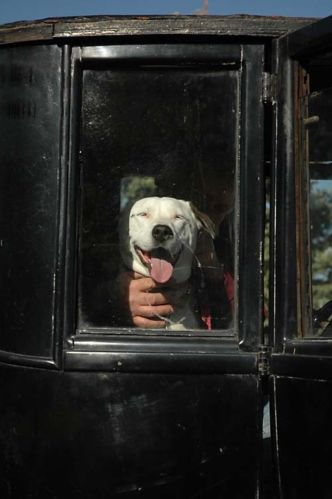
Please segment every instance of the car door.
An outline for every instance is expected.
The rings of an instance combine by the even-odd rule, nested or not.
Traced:
[[[90,376],[89,397],[100,392],[100,377],[97,373],[103,372],[104,394],[99,402],[101,411],[111,411],[106,423],[109,440],[114,450],[113,464],[120,469],[107,482],[114,495],[141,493],[146,497],[217,497],[225,494],[232,498],[255,497],[259,472],[263,396],[258,362],[262,333],[262,285],[263,189],[263,86],[264,48],[263,44],[205,43],[184,39],[170,43],[155,43],[145,40],[138,45],[131,43],[74,47],[71,56],[73,71],[72,91],[79,104],[71,110],[72,135],[77,145],[72,151],[73,173],[68,187],[76,200],[77,232],[72,232],[73,244],[78,241],[76,266],[69,259],[68,289],[77,289],[78,312],[75,321],[67,323],[68,343],[64,358],[64,366],[69,379],[82,372]],[[172,331],[136,328],[121,314],[121,304],[112,302],[117,293],[119,261],[117,226],[124,223],[119,211],[124,213],[131,201],[153,195],[190,199],[201,211],[206,211],[210,196],[223,200],[226,196],[226,179],[231,179],[233,206],[226,209],[234,223],[232,258],[235,263],[235,303],[233,321],[218,324],[210,329]],[[107,456],[102,428],[97,421],[90,434],[101,455]],[[99,474],[101,484],[104,479],[108,461],[102,459]],[[86,474],[77,474],[76,483],[91,485]],[[208,171],[213,173],[214,186],[204,189]],[[198,273],[193,283],[194,291],[200,287],[200,260]],[[92,445],[88,439],[81,450],[86,456]],[[113,400],[119,406],[115,413]],[[251,127],[253,118],[257,126]]]
[[[272,396],[272,424],[280,497],[290,498],[307,497],[328,498],[331,494],[330,478],[332,470],[330,455],[332,448],[332,361],[331,338],[332,289],[331,276],[332,257],[331,250],[332,216],[332,18],[329,17],[279,39],[274,45],[276,57],[275,62],[277,89],[275,104],[275,128],[277,136],[273,188],[273,256],[275,268],[271,306],[272,342],[270,389]]]
[[[11,499],[56,497],[91,498],[121,497],[168,498],[254,498],[259,487],[263,397],[260,355],[262,336],[262,257],[264,204],[263,89],[265,46],[261,40],[226,40],[213,37],[171,36],[168,19],[161,22],[168,36],[128,34],[127,28],[109,30],[116,35],[69,39],[52,40],[41,49],[37,43],[1,47],[1,178],[1,313],[0,366],[1,372],[0,461],[3,474],[0,483],[2,496]],[[120,208],[133,198],[156,194],[186,197],[203,207],[211,197],[202,187],[207,169],[231,181],[232,209],[224,212],[232,221],[221,248],[231,239],[230,258],[233,262],[235,302],[231,320],[208,329],[174,331],[134,328],[121,313],[121,303],[114,301],[118,288],[115,272],[120,268],[117,227]],[[226,185],[219,179],[216,185],[222,201],[226,196]],[[212,291],[221,291],[221,278]]]

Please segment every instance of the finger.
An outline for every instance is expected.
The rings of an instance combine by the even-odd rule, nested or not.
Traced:
[[[173,308],[169,305],[164,305],[159,306],[152,306],[154,307],[146,306],[142,306],[137,309],[137,315],[140,316],[147,318],[152,318],[158,316],[164,317],[168,316],[174,312]]]
[[[130,296],[129,305],[133,312],[137,309],[142,306],[147,306],[151,307],[163,305],[170,305],[169,300],[162,294],[158,294],[141,292]]]
[[[132,280],[130,282],[130,286],[140,291],[146,292],[158,288],[157,283],[150,278],[148,277],[144,277],[140,276],[135,278],[134,275],[139,276],[139,274],[134,273],[133,276]]]
[[[139,297],[139,301],[140,305],[156,306],[169,304],[169,298],[165,295],[162,293],[141,293]]]
[[[157,328],[155,329],[165,328],[165,321],[148,319],[144,317],[138,316],[134,316],[133,321],[134,325],[141,328]]]

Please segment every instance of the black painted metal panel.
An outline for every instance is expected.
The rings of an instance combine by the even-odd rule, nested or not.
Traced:
[[[327,345],[320,344],[320,352],[314,348],[314,346],[304,349],[298,348],[299,352],[295,353],[295,348],[292,353],[272,355],[271,362],[271,372],[280,375],[292,377],[300,376],[307,379],[321,379],[330,380],[332,377],[332,361],[330,347],[326,348]],[[318,413],[322,408],[316,407]],[[284,402],[287,407],[287,400]]]
[[[270,262],[274,264],[270,274],[273,283],[270,301],[270,319],[271,329],[274,336],[273,341],[274,348],[280,352],[283,348],[283,342],[286,337],[295,337],[297,333],[296,257],[296,240],[295,162],[295,138],[294,125],[295,121],[294,101],[295,97],[293,67],[287,53],[287,45],[285,41],[279,43],[278,40],[275,47],[279,56],[275,58],[278,63],[273,69],[277,74],[278,81],[274,111],[274,125],[276,133],[274,140],[274,167],[272,171],[272,215],[271,219],[272,223],[270,254]]]
[[[141,497],[150,499],[175,497],[181,499],[192,497],[214,499],[219,496],[234,499],[255,499],[261,423],[257,403],[260,398],[260,386],[256,376],[248,375],[134,375],[103,373],[63,373],[47,371],[42,373],[29,369],[2,366],[0,380],[0,464],[3,472],[0,481],[1,497],[5,499],[54,498],[92,499]]]
[[[128,62],[143,63],[160,61],[164,64],[169,64],[174,65],[178,63],[185,63],[200,64],[207,63],[219,68],[224,64],[229,64],[228,70],[238,66],[242,57],[240,44],[210,44],[206,43],[174,44],[150,44],[128,44],[114,45],[90,46],[82,47],[81,52],[81,57],[84,62],[93,60],[98,61],[112,61],[116,59]]]
[[[264,179],[264,125],[263,92],[264,48],[261,44],[244,46],[244,62],[242,82],[241,132],[240,174],[239,201],[240,205],[239,250],[239,307],[238,312],[240,344],[247,350],[257,350],[258,346],[262,341],[263,309],[263,241],[265,204],[264,195],[265,190]]]
[[[18,353],[51,357],[53,353],[55,276],[57,252],[57,214],[60,154],[61,88],[61,50],[56,46],[33,46],[2,49],[0,53],[0,131],[0,208],[1,231],[0,323],[1,330],[0,349]]]
[[[331,481],[332,465],[330,457],[332,450],[332,432],[331,428],[332,408],[332,381],[277,377],[275,383],[276,400],[275,404],[277,437],[277,443],[276,447],[278,454],[280,488],[284,498],[291,499],[297,499],[301,497],[315,497],[323,499],[328,499],[331,495]]]

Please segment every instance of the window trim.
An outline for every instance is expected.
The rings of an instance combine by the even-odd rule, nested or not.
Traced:
[[[214,355],[221,359],[218,349],[228,353],[226,357],[236,352],[236,356],[249,356],[251,360],[250,372],[256,369],[256,353],[253,357],[250,352],[257,352],[262,341],[263,271],[264,211],[263,136],[263,113],[262,90],[265,48],[263,43],[255,44],[222,44],[216,39],[212,53],[214,59],[217,51],[226,51],[227,57],[232,53],[240,54],[242,63],[240,77],[241,83],[241,104],[240,117],[242,125],[239,165],[235,183],[237,187],[235,210],[241,236],[247,243],[247,248],[240,251],[240,262],[235,270],[236,282],[238,289],[238,305],[239,311],[234,318],[240,334],[229,336],[230,331],[210,335],[195,333],[196,338],[189,353],[172,353],[169,348],[179,349],[182,336],[167,338],[163,329],[159,333],[161,343],[157,350],[161,356],[167,355],[185,357],[196,355],[208,358]],[[115,347],[115,343],[123,345],[124,352],[132,350],[130,355],[141,357],[144,353],[135,349],[143,338],[145,351],[144,355],[158,355],[147,341],[145,333],[140,339],[139,333],[129,337],[122,334],[129,329],[104,331],[102,336],[92,329],[88,333],[75,331],[76,318],[71,310],[76,301],[77,251],[77,217],[76,196],[78,179],[75,171],[80,101],[81,73],[91,60],[95,64],[100,56],[100,47],[73,47],[72,51],[68,50],[67,64],[71,65],[71,79],[67,96],[70,102],[70,114],[68,138],[69,142],[69,166],[67,192],[67,237],[64,306],[64,330],[66,339],[65,366],[77,369],[77,363],[68,359],[80,358],[84,365],[88,357],[93,364],[92,356],[102,357],[97,347],[103,345],[106,358],[110,356],[111,352],[106,353],[107,349]],[[202,53],[207,61],[206,48],[212,44],[194,44],[192,36],[189,43],[177,45],[185,50],[189,60]],[[124,54],[129,47],[129,60],[137,45],[126,45],[125,47],[117,46],[115,52]],[[156,46],[146,44],[145,58],[150,53],[155,54]],[[216,354],[207,352],[204,345],[211,343]],[[107,46],[104,52],[108,57],[115,48]],[[177,46],[171,44],[170,61],[173,61],[174,51]],[[255,200],[257,204],[249,209],[248,197]],[[84,351],[83,346],[89,345],[90,353],[78,354]],[[239,204],[245,202],[245,208],[239,214]],[[254,115],[257,127],[253,127],[251,119]],[[238,246],[240,237],[236,234],[236,243]],[[166,47],[160,43],[160,51]],[[193,332],[189,332],[186,343]],[[214,341],[214,337],[218,339],[219,345]]]

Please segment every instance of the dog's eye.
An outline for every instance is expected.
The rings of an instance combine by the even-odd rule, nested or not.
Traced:
[[[148,213],[146,212],[139,212],[141,213],[137,213],[137,216],[143,217],[147,217],[148,215]]]
[[[177,214],[175,215],[175,219],[178,219],[185,220],[185,217],[181,215]]]

